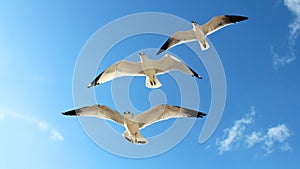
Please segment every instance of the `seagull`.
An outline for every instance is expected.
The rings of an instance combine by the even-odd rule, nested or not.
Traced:
[[[146,112],[135,115],[130,112],[124,112],[123,115],[112,109],[104,105],[98,105],[89,106],[61,113],[64,115],[71,116],[85,116],[96,117],[98,118],[112,121],[126,128],[123,133],[123,137],[127,140],[135,144],[146,144],[147,140],[144,138],[140,132],[140,130],[152,124],[160,121],[169,119],[174,118],[188,118],[186,117],[202,118],[207,114],[186,108],[180,108],[182,107],[163,104],[154,107]]]
[[[145,85],[149,88],[157,88],[163,86],[157,78],[156,75],[164,74],[169,72],[173,70],[177,70],[197,78],[202,79],[202,77],[196,73],[196,72],[186,65],[181,61],[175,57],[169,54],[167,54],[159,60],[152,60],[147,57],[145,53],[139,53],[140,57],[140,62],[131,62],[123,60],[116,63],[111,66],[105,70],[92,81],[88,86],[88,88],[104,83],[119,77],[126,76],[146,76],[146,80]]]
[[[236,23],[248,19],[248,17],[243,16],[229,15],[225,15],[223,16],[217,16],[213,17],[210,21],[205,24],[199,26],[196,22],[197,21],[192,21],[192,26],[193,26],[192,30],[190,30],[182,32],[177,32],[170,37],[162,46],[157,53],[157,55],[170,48],[179,44],[198,40],[199,43],[202,50],[207,50],[210,46],[206,39],[206,36],[228,25]]]

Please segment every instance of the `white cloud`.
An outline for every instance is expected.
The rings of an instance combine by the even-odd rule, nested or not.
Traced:
[[[300,0],[284,0],[284,4],[292,14],[293,14],[295,18],[292,23],[288,25],[290,31],[289,32],[289,40],[288,38],[289,51],[290,51],[288,55],[283,56],[279,56],[273,49],[273,47],[271,47],[271,53],[273,57],[273,64],[275,68],[279,68],[281,66],[287,65],[296,59],[295,50],[296,41],[298,37],[300,34]]]
[[[294,53],[294,49],[291,49],[291,51],[290,55],[286,56],[279,56],[279,54],[274,51],[273,47],[271,47],[271,53],[273,57],[273,65],[275,69],[277,69],[281,66],[282,66],[286,65],[290,63],[296,59],[296,57]]]
[[[294,39],[298,37],[299,36],[300,22],[300,0],[284,0],[284,5],[292,12],[295,17],[294,21],[289,25],[290,31],[290,38]]]
[[[283,151],[292,151],[292,147],[289,145],[291,144],[285,143],[279,148]]]
[[[255,131],[249,136],[247,136],[246,141],[247,146],[248,148],[252,148],[255,144],[260,142],[264,140],[261,132],[257,132]]]
[[[252,107],[251,112],[241,119],[237,120],[231,128],[227,128],[224,130],[224,134],[223,139],[217,139],[217,143],[216,143],[218,147],[219,153],[222,154],[227,151],[229,151],[233,148],[233,144],[239,142],[243,137],[246,127],[254,122],[253,116],[255,115],[254,107]]]
[[[52,128],[51,133],[50,139],[53,140],[63,141],[64,139],[64,138],[61,134],[61,133],[54,129],[53,130]]]
[[[5,117],[4,113],[0,112],[0,120],[4,119]]]
[[[46,122],[40,121],[38,122],[37,123],[40,129],[44,131],[48,130],[48,124]]]
[[[282,142],[286,140],[286,138],[287,138],[291,135],[289,130],[284,124],[280,124],[280,125],[268,129],[267,136],[270,140],[275,141]]]
[[[266,152],[265,155],[272,153],[275,149],[277,145],[281,151],[291,151],[292,147],[287,143],[287,139],[291,136],[291,132],[286,126],[285,124],[280,124],[274,127],[269,128],[263,132],[263,130],[260,130],[249,132],[250,124],[254,124],[255,118],[254,120],[255,110],[252,106],[251,112],[247,114],[242,118],[236,121],[235,121],[234,125],[230,128],[225,129],[224,132],[223,139],[217,139],[217,144],[219,153],[222,154],[225,152],[233,150],[233,148],[237,148],[238,146],[243,145],[248,149],[253,148],[257,145],[261,145],[259,147]]]
[[[48,132],[51,140],[56,140],[63,141],[64,139],[64,138],[61,133],[57,131],[57,130],[50,126],[46,122],[35,118],[30,116],[23,113],[19,113],[11,111],[4,111],[6,112],[5,115],[14,118],[14,120],[20,120],[29,124],[37,126],[38,128],[44,132]],[[1,110],[0,112],[0,119],[2,118],[1,116],[3,115],[3,119],[4,117],[4,113],[1,113]]]
[[[269,153],[273,152],[273,148],[275,143],[284,143],[287,138],[291,136],[291,134],[288,128],[283,124],[282,124],[275,127],[269,128],[267,134],[265,136],[265,140],[264,142],[267,153]],[[291,149],[291,147],[285,143],[285,145],[282,145],[286,148],[280,148],[283,150],[287,149],[285,150]]]
[[[286,141],[291,135],[291,133],[289,129],[284,124],[280,124],[280,125],[274,127],[268,128],[266,133],[261,132],[257,132],[255,131],[250,135],[246,137],[246,142],[248,146],[248,148],[251,148],[255,146],[253,145],[260,144],[262,148],[266,151],[266,155],[267,154],[273,153],[275,144],[280,144],[280,150],[283,151],[288,151],[292,150],[292,148]]]

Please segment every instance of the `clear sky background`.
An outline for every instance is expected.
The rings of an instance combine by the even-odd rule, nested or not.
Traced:
[[[123,167],[138,168],[222,168],[226,169],[251,168],[299,168],[300,146],[299,125],[300,75],[299,51],[300,15],[300,0],[267,0],[258,2],[248,1],[191,1],[127,1],[118,2],[111,0],[102,2],[92,1],[88,2],[58,1],[45,2],[31,1],[9,1],[0,3],[0,135],[0,168],[6,169],[23,168],[72,168],[76,169],[91,168],[119,168]],[[226,74],[227,88],[227,100],[223,116],[218,127],[210,139],[202,145],[197,141],[205,119],[197,120],[191,131],[183,141],[168,152],[154,157],[142,159],[133,159],[117,156],[100,148],[87,136],[76,118],[62,117],[61,112],[75,108],[73,103],[72,88],[73,73],[78,56],[84,44],[97,30],[117,18],[140,12],[160,12],[172,14],[188,20],[195,20],[202,24],[215,15],[234,14],[249,16],[249,20],[223,29],[209,36],[221,59]],[[99,67],[99,73],[112,64],[127,57],[134,52],[147,48],[158,48],[168,37],[158,36],[150,38],[139,36],[122,42],[110,51],[104,61]],[[208,112],[210,102],[209,93],[210,88],[205,69],[186,56],[180,55],[182,60],[203,76],[203,80],[196,82],[200,85],[201,97],[200,111]],[[152,91],[144,87],[144,78],[135,78],[132,85],[139,86],[139,94],[130,89],[132,101],[138,110],[144,111],[150,108],[149,97]],[[109,82],[95,88],[98,103],[107,105],[114,108]],[[164,85],[161,90],[165,92],[169,104],[180,105],[180,100],[176,99],[178,93],[173,92]],[[165,130],[173,121],[159,123],[144,133],[146,137],[152,136],[161,127]],[[187,50],[186,46],[176,46],[169,51],[174,52]],[[167,75],[160,78],[161,82],[173,82]],[[138,99],[140,93],[146,94]]]

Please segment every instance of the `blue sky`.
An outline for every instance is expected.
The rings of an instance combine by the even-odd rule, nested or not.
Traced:
[[[120,3],[116,1],[99,2],[95,1],[88,2],[58,1],[47,2],[29,1],[13,1],[1,2],[0,9],[0,79],[0,135],[0,168],[104,168],[120,168],[126,166],[137,168],[143,166],[147,168],[180,168],[185,167],[194,168],[280,168],[287,167],[293,169],[299,166],[299,141],[298,129],[300,90],[299,57],[300,7],[300,0],[291,0],[254,2],[218,1],[200,2],[195,0],[188,4],[184,1],[128,1]],[[210,41],[218,53],[225,71],[227,87],[227,97],[223,116],[215,132],[203,145],[198,142],[199,135],[206,118],[197,120],[188,135],[177,145],[169,151],[154,157],[139,159],[121,157],[102,149],[89,138],[76,118],[63,117],[60,112],[76,108],[73,102],[73,75],[80,52],[87,41],[96,31],[118,18],[140,12],[159,12],[171,14],[190,21],[195,20],[201,23],[208,21],[213,15],[236,14],[248,16],[249,20],[223,29],[209,36]],[[145,89],[143,78],[134,78],[129,89],[129,96],[137,111],[145,111],[155,104],[160,104],[155,95],[165,96],[162,102],[176,105],[180,104],[179,93],[172,90],[179,88],[168,74],[159,77],[164,86],[158,90]],[[107,54],[96,72],[100,72],[112,64],[127,57],[136,57],[133,53],[150,48],[158,48],[168,37],[155,35],[139,35],[124,40],[114,46]],[[192,59],[194,55],[185,45],[173,47],[168,51],[176,54],[205,79],[196,81],[201,95],[200,110],[208,113],[210,105],[210,86],[208,74],[200,61]],[[120,84],[121,80],[110,82],[94,88],[97,103],[116,108],[111,95],[111,86]],[[146,128],[143,134],[148,138],[161,133],[172,124],[174,120],[155,124],[152,128]],[[123,132],[120,127],[110,124],[118,131]],[[157,59],[161,56],[151,56]]]

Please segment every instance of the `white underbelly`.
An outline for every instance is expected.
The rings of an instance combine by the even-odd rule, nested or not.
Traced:
[[[198,40],[198,41],[202,41],[205,40],[205,36],[203,32],[203,31],[198,28],[197,27],[194,31],[195,35]]]
[[[125,123],[124,126],[129,133],[130,135],[134,135],[139,129],[139,125],[135,122],[131,120],[127,119],[125,119]]]

